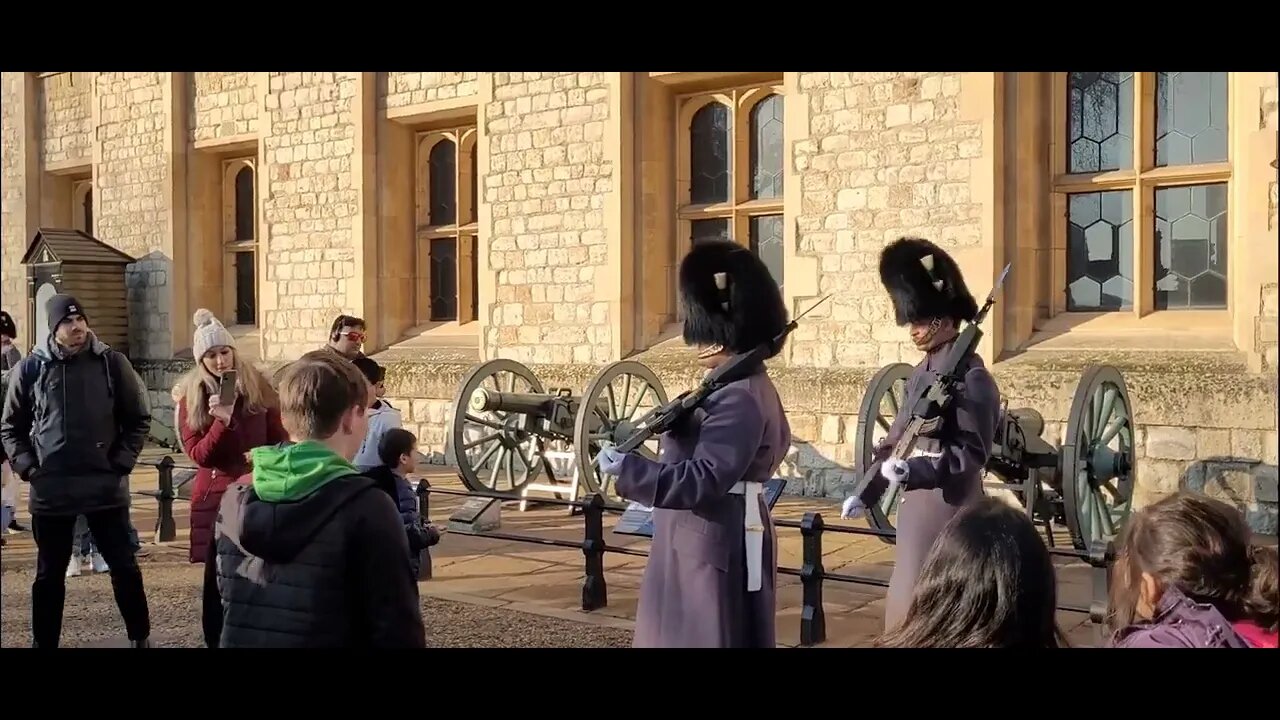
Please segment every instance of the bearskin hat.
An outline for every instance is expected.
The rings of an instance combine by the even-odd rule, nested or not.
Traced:
[[[16,326],[14,321],[10,314],[6,311],[0,311],[0,334],[6,335],[12,338],[17,338],[17,333]]]
[[[886,246],[881,253],[879,267],[880,278],[892,301],[897,324],[926,323],[935,318],[951,318],[957,323],[972,320],[978,312],[978,304],[968,289],[957,264],[947,252],[928,240],[904,236]]]
[[[682,260],[679,269],[679,291],[683,320],[683,338],[687,344],[708,346],[717,344],[734,353],[746,352],[765,342],[771,341],[784,330],[787,323],[787,310],[777,283],[763,262],[749,249],[732,240],[699,241]],[[782,348],[772,348],[771,356]]]

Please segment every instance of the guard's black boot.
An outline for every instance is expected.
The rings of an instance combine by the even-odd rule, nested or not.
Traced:
[[[130,646],[136,648],[148,648],[152,647],[151,643],[148,637],[140,640],[133,640],[130,642]]]

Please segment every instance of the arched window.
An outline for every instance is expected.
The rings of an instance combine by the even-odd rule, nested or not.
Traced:
[[[685,98],[680,105],[682,183],[677,214],[691,244],[714,239],[733,239],[751,248],[771,270],[780,286],[783,280],[784,234],[783,210],[784,146],[784,97],[776,86],[756,86],[715,92]]]
[[[225,160],[222,173],[223,181],[222,236],[224,245],[223,282],[223,300],[226,313],[239,325],[253,325],[257,324],[256,221],[256,181],[254,160],[252,156]]]
[[[84,227],[84,232],[92,235],[94,231],[93,228],[93,191],[91,186],[85,193],[82,203],[82,208]]]
[[[234,237],[236,241],[249,241],[255,239],[255,206],[254,179],[252,168],[245,166],[237,172],[234,183],[235,221],[235,233]]]
[[[418,227],[416,250],[416,324],[446,321],[469,322],[475,320],[478,310],[476,254],[479,187],[475,147],[477,130],[466,127],[423,133],[419,136],[417,168]]]
[[[429,189],[429,207],[430,225],[435,226],[450,225],[456,221],[457,213],[456,193],[457,149],[456,144],[451,140],[446,139],[438,142],[431,148],[429,159],[430,184]]]

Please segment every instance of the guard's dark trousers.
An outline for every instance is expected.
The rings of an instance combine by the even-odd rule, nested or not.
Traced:
[[[41,648],[55,648],[59,644],[65,600],[65,575],[73,550],[76,515],[34,514],[31,523],[33,536],[38,548],[36,578],[32,586],[32,624],[34,645]],[[85,513],[89,528],[99,551],[109,567],[115,599],[126,626],[128,638],[134,642],[148,639],[150,632],[149,611],[141,573],[132,541],[128,507]]]

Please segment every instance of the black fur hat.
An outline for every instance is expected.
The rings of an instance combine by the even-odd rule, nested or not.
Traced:
[[[683,338],[687,344],[708,346],[717,344],[734,353],[746,352],[780,334],[787,324],[787,310],[777,283],[763,262],[746,247],[729,240],[699,241],[682,260],[679,270],[679,291],[683,320]]]
[[[0,334],[6,335],[12,338],[17,338],[17,332],[15,323],[10,314],[6,311],[0,311]]]
[[[886,246],[881,253],[879,268],[881,280],[892,300],[897,324],[926,323],[935,318],[951,318],[957,323],[972,320],[978,311],[978,304],[967,288],[958,266],[950,255],[933,243],[922,238],[902,237]]]

